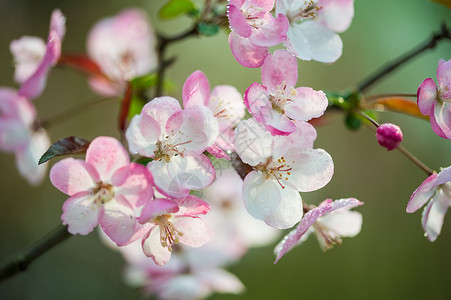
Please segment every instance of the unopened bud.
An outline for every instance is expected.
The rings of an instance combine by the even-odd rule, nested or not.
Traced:
[[[380,145],[384,147],[388,150],[392,150],[398,147],[403,138],[403,135],[401,130],[399,126],[390,123],[386,123],[381,125],[380,125],[377,130],[376,136],[378,141]]]

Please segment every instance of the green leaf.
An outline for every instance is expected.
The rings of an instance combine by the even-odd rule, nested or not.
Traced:
[[[171,0],[165,4],[160,10],[159,13],[159,17],[163,19],[169,19],[174,18],[183,14],[188,13],[195,11],[195,7],[192,1],[188,0]]]
[[[142,109],[145,104],[145,100],[144,102],[140,97],[134,96],[132,99],[129,109],[128,116],[129,120],[130,119],[134,116],[140,114]]]
[[[139,77],[133,78],[131,81],[132,84],[135,89],[145,89],[149,87],[157,85],[158,77],[156,73],[151,73]]]
[[[345,123],[348,128],[352,130],[358,130],[361,126],[361,119],[357,116],[353,114],[348,114],[345,119]]]
[[[216,25],[202,22],[198,23],[198,29],[199,33],[205,36],[211,36],[217,34],[219,31],[219,26],[217,25]]]
[[[81,138],[71,136],[60,140],[51,145],[50,147],[41,157],[38,164],[41,164],[57,156],[85,153],[90,143],[91,142]]]

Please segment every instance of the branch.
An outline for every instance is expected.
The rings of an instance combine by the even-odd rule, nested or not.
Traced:
[[[439,41],[446,39],[451,40],[451,36],[450,31],[445,22],[441,26],[441,31],[435,34],[425,42],[421,44],[412,50],[401,56],[393,61],[388,63],[384,66],[378,70],[372,75],[367,78],[357,85],[357,91],[362,92],[387,75],[411,59],[428,49],[432,49],[436,47]]]
[[[19,252],[6,264],[0,268],[0,282],[21,272],[26,270],[32,262],[43,254],[68,238],[72,236],[72,234],[68,233],[66,226],[62,227],[58,226],[58,227],[44,236],[43,237]]]

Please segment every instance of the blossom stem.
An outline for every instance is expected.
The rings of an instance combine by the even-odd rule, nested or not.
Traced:
[[[67,226],[61,227],[59,224],[59,226],[32,244],[20,251],[11,258],[8,263],[7,263],[0,268],[0,282],[9,278],[21,272],[25,271],[32,262],[46,252],[65,240],[72,236],[67,230]]]
[[[451,40],[451,34],[449,29],[446,24],[447,23],[442,23],[440,30],[440,32],[434,34],[425,42],[396,59],[390,62],[383,66],[373,74],[368,77],[361,82],[357,85],[357,89],[360,93],[364,91],[370,87],[375,83],[384,77],[392,72],[405,63],[423,52],[428,49],[432,49],[436,47],[439,41],[446,39]]]
[[[399,151],[406,157],[430,176],[431,175],[433,174],[433,170],[427,166],[415,156],[404,147],[400,144],[396,149]],[[365,113],[359,110],[355,110],[353,111],[363,117],[371,123],[377,128],[381,125]]]

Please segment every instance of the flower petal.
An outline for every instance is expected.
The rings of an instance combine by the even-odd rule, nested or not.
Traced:
[[[322,116],[327,108],[328,104],[328,99],[323,91],[316,91],[311,88],[307,87],[296,88],[297,95],[293,97],[291,102],[288,102],[285,106],[285,112],[286,116],[292,119],[305,121]]]
[[[345,31],[350,25],[354,14],[354,0],[320,0],[316,5],[322,9],[318,9],[317,21],[322,23],[327,26],[331,30],[340,33]]]
[[[279,190],[281,194],[281,200],[279,204],[272,214],[271,214],[264,219],[265,223],[272,227],[279,229],[285,229],[293,227],[297,223],[301,220],[303,213],[303,206],[301,197],[297,191],[289,188],[286,188]]]
[[[412,213],[416,211],[421,207],[427,202],[429,201],[434,194],[436,190],[434,187],[436,186],[435,182],[437,178],[437,174],[434,173],[425,180],[413,193],[407,205],[406,212],[408,213]]]
[[[169,260],[171,256],[171,252],[169,251],[167,247],[162,247],[160,239],[160,226],[153,226],[143,238],[142,242],[142,246],[144,254],[149,257],[159,266],[166,264]]]
[[[441,231],[445,215],[450,205],[449,195],[448,195],[441,189],[439,189],[438,193],[430,202],[425,208],[423,212],[422,221],[422,225],[425,232],[425,236],[432,242],[436,240]]]
[[[239,7],[237,7],[234,5],[230,5],[229,4],[227,13],[229,21],[229,25],[232,30],[237,34],[245,38],[247,38],[252,34],[252,30],[246,19],[241,11]]]
[[[102,208],[94,204],[93,200],[94,200],[90,192],[81,192],[74,195],[66,200],[63,205],[63,213],[61,217],[64,225],[68,225],[68,231],[72,234],[77,234],[86,235],[92,231],[99,223],[99,219],[102,214]]]
[[[207,78],[202,71],[197,70],[190,75],[186,80],[183,86],[183,95],[182,99],[184,108],[186,108],[195,105],[203,105],[201,106],[207,105],[208,101],[210,97],[210,86]]]
[[[436,101],[437,93],[437,89],[434,80],[431,78],[427,78],[422,82],[417,91],[417,103],[420,110],[423,115],[428,115],[432,114],[435,101]]]
[[[287,50],[281,49],[275,51],[272,55],[270,54],[266,57],[261,69],[261,73],[262,83],[268,89],[271,94],[275,94],[278,88],[283,82],[289,87],[295,87],[298,77],[298,66],[297,59],[290,53]]]
[[[179,238],[180,243],[193,247],[199,247],[203,245],[211,239],[211,233],[210,228],[206,222],[202,219],[198,217],[175,217],[173,220],[173,224],[175,228],[183,234]]]
[[[54,164],[49,175],[51,181],[54,186],[64,193],[70,196],[83,191],[90,191],[100,179],[96,171],[92,166],[81,160],[72,158],[66,158]]]
[[[235,130],[235,139],[234,143],[236,151],[242,160],[246,163],[252,166],[255,166],[264,161],[272,154],[273,144],[273,138],[269,132],[267,132],[261,124],[257,123],[255,119],[251,118],[240,122]]]
[[[131,163],[128,169],[126,180],[121,185],[116,188],[115,195],[121,195],[134,207],[138,207],[145,204],[152,199],[154,195],[153,190],[153,179],[151,174],[148,169],[144,166],[136,163]]]
[[[253,68],[258,68],[263,64],[264,60],[268,53],[268,47],[257,46],[249,41],[249,39],[240,36],[234,32],[231,32],[229,36],[229,44],[231,48],[232,53],[236,60],[242,65],[246,67]]]

